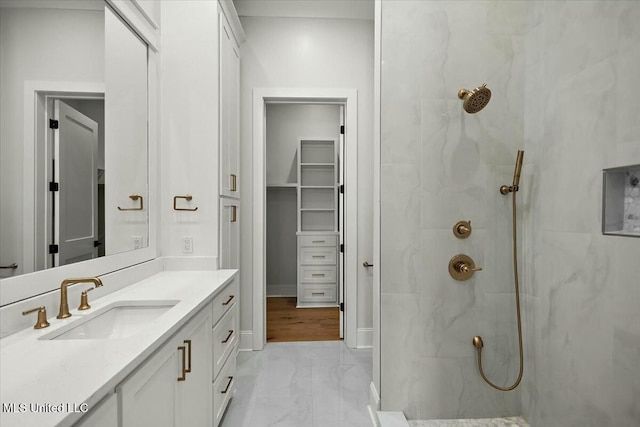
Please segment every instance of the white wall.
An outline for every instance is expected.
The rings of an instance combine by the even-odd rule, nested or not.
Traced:
[[[358,262],[370,260],[372,255],[372,188],[368,183],[372,183],[373,47],[373,21],[337,19],[273,18],[240,17],[247,39],[241,48],[241,167],[244,183],[242,198],[243,209],[241,216],[241,262],[243,273],[243,283],[241,303],[241,331],[252,330],[252,270],[247,267],[252,265],[252,190],[249,186],[252,181],[252,89],[257,88],[298,88],[302,87],[325,88],[356,88],[358,92],[358,182],[363,183],[358,190]],[[371,273],[362,268],[358,273],[358,328],[371,328],[372,322],[371,304],[372,292]]]
[[[55,10],[40,8],[0,8],[0,94],[0,192],[0,264],[19,263],[16,274],[24,273],[22,260],[23,246],[23,197],[33,197],[32,191],[23,188],[23,142],[24,81],[104,82],[104,13],[100,11],[74,10]],[[0,270],[5,275],[13,270]]]
[[[214,257],[218,254],[218,35],[217,1],[162,1],[161,108],[162,123],[161,178],[161,256],[183,256],[181,241],[183,236],[191,236],[193,240],[193,253],[187,256]],[[173,210],[173,196],[191,194],[193,198],[189,205],[185,200],[179,201],[181,207],[199,207],[195,212]]]
[[[339,105],[287,104],[268,104],[266,108],[266,185],[297,184],[298,147],[300,138],[310,137],[339,139],[340,109]],[[267,295],[295,296],[297,279],[297,236],[297,194],[296,187],[290,188],[268,188],[266,205],[267,234],[266,249],[266,289]]]

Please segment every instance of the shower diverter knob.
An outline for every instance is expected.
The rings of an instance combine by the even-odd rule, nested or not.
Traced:
[[[472,258],[463,254],[459,254],[453,257],[452,257],[449,263],[449,273],[455,280],[464,281],[469,279],[473,276],[476,271],[481,271],[483,268],[476,267],[474,262]]]

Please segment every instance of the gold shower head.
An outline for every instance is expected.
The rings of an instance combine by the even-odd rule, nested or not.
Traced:
[[[486,86],[486,84],[481,85],[483,86],[478,87],[471,91],[464,89],[460,89],[458,92],[458,97],[463,100],[463,107],[465,111],[471,114],[476,113],[484,108],[489,102],[491,98],[491,92]]]

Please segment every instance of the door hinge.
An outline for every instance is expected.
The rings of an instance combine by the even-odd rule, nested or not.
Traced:
[[[342,136],[345,132],[345,127],[346,126],[342,125],[340,127],[340,134],[342,134]]]
[[[49,245],[49,254],[55,254],[59,253],[59,246],[56,244],[51,244],[53,245]]]
[[[340,311],[343,312],[344,312],[344,304],[342,301],[340,304]]]
[[[55,182],[50,182],[49,185],[49,191],[51,192],[55,192],[59,191],[59,183]]]
[[[341,194],[344,194],[344,185],[340,185],[339,190]]]
[[[344,253],[344,244],[340,244],[340,252],[343,253]]]
[[[50,119],[49,122],[49,127],[52,129],[58,129],[59,127],[59,122],[58,120]]]

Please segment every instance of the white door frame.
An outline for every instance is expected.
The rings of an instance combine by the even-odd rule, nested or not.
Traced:
[[[253,188],[252,205],[253,239],[252,243],[253,257],[253,350],[262,350],[266,342],[266,167],[266,104],[272,102],[311,103],[329,103],[344,104],[346,120],[345,129],[345,208],[344,212],[345,230],[345,242],[345,331],[344,342],[348,348],[357,348],[357,229],[357,148],[358,144],[357,121],[357,89],[301,88],[255,88],[253,92]]]

